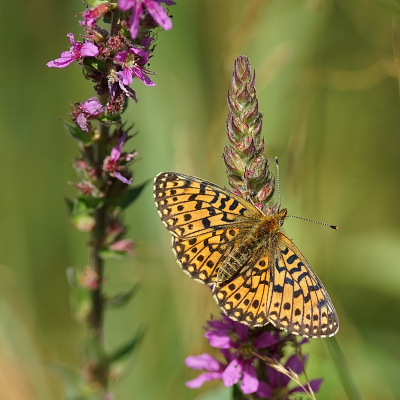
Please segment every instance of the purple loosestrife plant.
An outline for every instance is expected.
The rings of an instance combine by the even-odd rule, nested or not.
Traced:
[[[306,359],[302,354],[301,348],[307,339],[301,341],[298,337],[279,330],[270,324],[260,328],[250,328],[238,322],[233,321],[223,314],[221,318],[208,321],[205,336],[212,347],[219,349],[223,358],[222,362],[208,354],[187,357],[186,362],[188,367],[205,371],[196,378],[186,383],[189,388],[198,388],[208,381],[218,379],[222,380],[225,386],[233,386],[233,400],[246,399],[252,400],[265,399],[283,400],[292,398],[296,393],[305,392],[310,398],[315,399],[314,392],[318,391],[322,380],[318,379],[308,382],[304,367]],[[242,56],[235,60],[232,81],[232,88],[228,93],[229,113],[227,119],[227,134],[231,145],[225,148],[223,154],[228,179],[234,193],[251,201],[267,215],[274,213],[278,210],[278,205],[270,203],[274,190],[274,179],[268,168],[269,164],[264,152],[264,140],[261,133],[263,115],[259,112],[255,86],[255,72],[252,73],[248,59]],[[304,373],[307,383],[301,384],[299,377],[300,373]]]
[[[77,371],[73,390],[80,399],[113,399],[109,388],[110,378],[122,373],[142,335],[139,331],[126,343],[112,352],[107,352],[104,348],[103,325],[105,309],[125,305],[137,291],[137,284],[130,290],[111,297],[104,293],[104,259],[108,257],[119,257],[132,254],[134,246],[132,240],[124,237],[126,230],[120,213],[137,198],[144,186],[130,187],[133,179],[129,166],[137,160],[137,152],[126,146],[132,137],[131,130],[123,120],[122,115],[130,99],[137,100],[133,86],[137,84],[156,85],[148,75],[155,75],[147,67],[149,60],[153,55],[155,37],[160,28],[171,29],[172,24],[167,12],[161,4],[174,5],[174,1],[140,0],[123,0],[106,2],[98,0],[87,0],[88,9],[81,14],[80,24],[84,32],[81,40],[75,40],[73,34],[69,33],[70,49],[62,52],[60,57],[47,63],[48,67],[63,68],[75,62],[82,67],[86,78],[94,83],[95,96],[74,105],[70,116],[72,122],[62,121],[68,132],[77,142],[80,154],[73,164],[78,176],[79,181],[70,184],[77,189],[77,197],[66,202],[73,227],[89,233],[89,263],[80,270],[68,269],[68,277],[73,288],[77,316],[86,323],[88,332],[84,346],[83,373]]]

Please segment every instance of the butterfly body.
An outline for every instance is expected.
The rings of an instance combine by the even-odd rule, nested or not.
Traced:
[[[273,215],[262,215],[258,218],[254,220],[250,230],[242,230],[238,233],[238,237],[232,243],[233,250],[228,255],[220,267],[216,279],[216,283],[218,286],[231,278],[249,262],[251,256],[253,256],[266,248],[273,248],[273,246],[276,241],[274,234],[279,231],[280,228],[287,213],[287,209],[284,209]],[[235,245],[237,241],[238,245],[236,247]]]
[[[265,215],[250,202],[210,182],[198,178],[171,172],[157,174],[154,185],[154,195],[159,214],[164,224],[172,235],[172,248],[183,271],[196,280],[211,286],[215,300],[221,308],[229,317],[252,327],[262,326],[270,323],[291,333],[311,337],[324,337],[334,335],[338,329],[338,317],[329,296],[321,282],[298,248],[280,230],[288,211],[283,209],[271,215]]]

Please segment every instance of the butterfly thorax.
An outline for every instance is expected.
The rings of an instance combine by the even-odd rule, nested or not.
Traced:
[[[228,280],[233,277],[244,267],[249,264],[250,259],[257,251],[257,249],[266,248],[274,248],[269,241],[275,241],[277,236],[273,235],[278,232],[287,214],[287,209],[283,209],[272,215],[263,215],[254,225],[251,230],[241,235],[240,244],[233,249],[227,256],[217,273],[216,282],[218,285]]]
[[[255,225],[254,230],[254,236],[259,240],[265,237],[269,234],[278,232],[283,224],[285,218],[287,214],[287,209],[285,208],[272,215],[266,215],[261,218],[260,219],[259,223]]]

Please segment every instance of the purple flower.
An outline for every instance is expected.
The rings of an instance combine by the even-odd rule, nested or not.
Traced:
[[[145,85],[149,86],[153,86],[157,85],[143,72],[150,73],[150,71],[146,70],[144,66],[149,60],[149,53],[141,49],[134,48],[130,48],[129,52],[123,51],[116,54],[114,58],[115,63],[122,66],[122,71],[117,72],[117,73],[122,91],[123,89],[131,84],[134,76],[140,79]]]
[[[231,386],[236,384],[241,380],[241,391],[246,394],[256,392],[259,386],[259,382],[253,362],[258,358],[251,351],[272,346],[276,344],[277,340],[267,331],[257,334],[249,330],[248,326],[236,322],[223,315],[222,320],[213,320],[209,321],[207,331],[204,336],[209,340],[210,345],[219,349],[226,359],[226,363],[220,363],[207,354],[202,354],[202,360],[212,358],[214,362],[205,366],[199,362],[195,368],[193,363],[185,363],[190,367],[196,369],[204,368],[208,371],[202,374],[197,378],[187,383],[188,387],[200,387],[204,382],[215,379],[222,379],[225,386]],[[188,357],[189,360],[194,360]]]
[[[124,145],[127,139],[127,135],[125,131],[118,140],[118,145],[112,148],[111,155],[106,157],[103,164],[103,170],[109,173],[113,177],[128,185],[132,182],[132,178],[128,179],[123,176],[119,171],[125,168],[125,165],[120,165],[120,163],[125,163],[131,161],[137,154],[136,152],[128,153],[121,154],[123,145]]]
[[[263,363],[262,356],[278,359],[284,354],[284,348],[287,343],[295,341],[299,345],[304,344],[304,340],[299,343],[295,337],[270,328],[263,328],[251,329],[247,326],[231,320],[224,314],[221,319],[215,319],[208,321],[205,336],[208,340],[210,345],[219,349],[225,359],[222,363],[207,353],[197,356],[189,356],[185,361],[187,366],[193,369],[202,369],[206,371],[193,380],[187,382],[186,385],[191,388],[198,388],[208,381],[216,379],[222,380],[225,386],[231,386],[239,384],[243,394],[255,393],[258,398],[272,398],[274,393],[279,393],[279,399],[287,399],[292,393],[305,391],[301,386],[289,389],[290,378],[266,364],[257,372],[256,367]],[[285,368],[290,369],[298,374],[303,373],[303,365],[296,355],[292,355],[285,363]],[[313,391],[317,391],[322,381],[321,379],[311,380],[310,385]]]
[[[96,45],[91,42],[87,41],[84,43],[74,41],[74,35],[71,33],[66,34],[70,39],[71,46],[69,51],[65,51],[61,53],[61,57],[52,61],[48,62],[46,65],[49,67],[63,68],[67,66],[76,60],[82,61],[83,57],[93,57],[98,55],[99,51]]]
[[[82,130],[88,132],[89,124],[88,120],[99,117],[104,111],[104,107],[102,105],[96,97],[93,97],[88,99],[84,102],[77,105],[76,106],[72,113],[72,118],[79,126]]]
[[[164,3],[167,5],[175,5],[176,3],[171,0],[118,0],[118,6],[122,11],[126,11],[131,10],[131,16],[129,21],[130,27],[130,32],[133,39],[134,39],[138,36],[140,22],[143,14],[143,5],[150,15],[151,15],[155,22],[166,30],[170,30],[172,27],[172,23],[166,12],[160,3]]]

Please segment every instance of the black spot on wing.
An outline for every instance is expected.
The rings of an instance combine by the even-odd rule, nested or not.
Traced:
[[[217,191],[216,190],[214,198],[210,201],[210,204],[216,203],[218,200],[220,193],[221,192]]]
[[[326,302],[323,298],[321,301],[320,299],[317,305],[317,306],[319,310],[326,305]]]
[[[283,286],[282,286],[278,284],[273,286],[273,290],[278,293],[283,293],[283,288],[284,290]]]
[[[275,260],[275,265],[276,269],[280,272],[284,271],[286,268],[284,264],[282,267],[279,267],[279,261],[277,257]]]
[[[238,207],[239,203],[236,199],[232,202],[232,203],[229,208],[230,211],[233,211]]]
[[[225,196],[225,197],[220,199],[221,206],[220,204],[219,208],[220,210],[224,210],[226,207],[226,202],[230,200],[230,197],[229,196]]]
[[[184,189],[189,188],[191,185],[191,181],[189,180],[185,180],[185,181],[182,187]]]
[[[308,272],[303,272],[298,278],[298,282],[300,283],[304,278],[309,277],[309,276]]]
[[[297,272],[300,272],[302,267],[303,266],[305,265],[301,262],[298,262],[297,265],[297,267],[293,267],[293,268],[289,270],[289,273],[292,275]]]
[[[227,222],[235,222],[236,219],[235,218],[231,219],[229,219],[227,213],[223,213],[223,215],[221,219],[222,221]]]
[[[203,218],[202,220],[203,228],[206,229],[210,228],[211,224],[211,221],[207,218]]]
[[[206,186],[203,182],[201,183],[200,184],[200,188],[199,195],[205,195],[206,193]]]
[[[286,277],[284,280],[284,283],[287,284],[291,285],[292,286],[294,285],[294,281],[291,279]]]
[[[289,264],[293,264],[294,261],[298,258],[296,254],[292,254],[289,258],[288,256],[287,263]]]
[[[209,213],[210,216],[212,216],[216,215],[216,209],[213,207],[208,207],[207,209]]]

